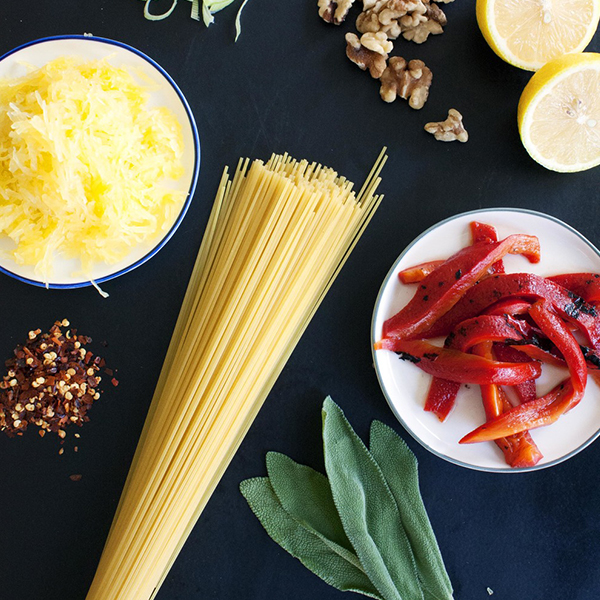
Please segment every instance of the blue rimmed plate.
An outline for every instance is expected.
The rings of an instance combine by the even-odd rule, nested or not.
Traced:
[[[454,410],[442,424],[434,414],[423,411],[423,407],[431,377],[410,363],[399,359],[392,351],[378,350],[373,352],[377,375],[384,394],[393,412],[410,434],[426,448],[438,456],[458,465],[484,471],[510,473],[536,470],[560,463],[583,449],[600,435],[600,387],[589,377],[584,399],[574,409],[550,426],[533,430],[531,434],[544,457],[535,467],[516,469],[508,467],[501,452],[493,442],[464,445],[457,443],[462,437],[485,421],[478,385],[462,386]],[[553,217],[532,211],[516,209],[490,209],[464,213],[448,219],[430,228],[413,241],[400,255],[385,278],[376,302],[371,329],[371,343],[379,341],[384,321],[406,305],[414,293],[414,286],[401,284],[396,274],[403,269],[426,261],[444,259],[471,243],[469,223],[474,220],[495,225],[500,239],[515,233],[535,235],[540,239],[542,258],[539,264],[532,264],[520,256],[507,256],[504,261],[507,272],[529,272],[544,276],[573,272],[600,272],[600,251],[573,228]],[[542,377],[537,380],[538,395],[543,395],[568,375],[566,369],[544,365]]]
[[[151,80],[157,87],[151,91],[149,104],[153,106],[165,106],[173,112],[181,125],[184,144],[183,161],[184,175],[173,184],[173,189],[187,192],[187,197],[180,212],[174,219],[165,235],[134,247],[126,258],[115,264],[97,264],[90,276],[98,284],[127,273],[152,258],[172,237],[186,214],[194,193],[198,177],[200,162],[200,141],[195,121],[188,103],[178,86],[166,71],[152,59],[137,49],[117,41],[97,37],[80,35],[66,35],[36,40],[23,45],[9,52],[0,58],[0,78],[12,78],[24,75],[27,71],[27,64],[40,67],[54,59],[63,56],[73,56],[87,60],[106,59],[116,66],[123,66]],[[32,266],[19,265],[9,257],[8,252],[14,245],[6,236],[0,236],[0,271],[21,281],[39,286],[46,285],[34,271]],[[73,274],[80,270],[78,261],[56,258],[54,266],[54,273],[47,287],[58,289],[71,289],[91,285],[89,279]]]

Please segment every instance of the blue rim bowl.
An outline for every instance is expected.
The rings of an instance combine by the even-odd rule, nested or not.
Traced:
[[[199,134],[194,117],[188,102],[181,90],[167,71],[151,58],[139,50],[125,43],[101,37],[74,34],[68,35],[53,36],[42,38],[25,43],[0,56],[0,62],[14,54],[26,48],[47,42],[62,40],[71,40],[90,41],[115,46],[128,51],[142,58],[158,71],[171,86],[176,93],[183,106],[188,117],[194,144],[194,161],[191,182],[187,197],[177,218],[171,228],[159,242],[142,257],[133,263],[113,273],[94,280],[96,284],[101,284],[127,273],[147,262],[163,248],[172,237],[185,217],[194,195],[199,175],[201,154]],[[74,289],[86,287],[93,285],[91,281],[83,281],[71,283],[45,283],[41,281],[21,276],[0,265],[0,272],[20,281],[32,285],[52,289]]]

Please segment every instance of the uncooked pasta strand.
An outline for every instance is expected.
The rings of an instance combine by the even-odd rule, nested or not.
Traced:
[[[374,194],[386,158],[383,151],[356,197],[352,191],[352,184],[330,169],[283,155],[273,155],[268,162],[241,160],[231,181],[224,172],[140,441],[88,600],[145,600],[153,598],[290,355],[317,308],[382,199]]]

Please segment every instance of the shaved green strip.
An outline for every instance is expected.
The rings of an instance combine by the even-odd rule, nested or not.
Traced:
[[[200,18],[199,0],[191,0],[192,2],[191,15],[190,13],[191,18],[199,22]]]
[[[168,17],[172,13],[175,8],[177,4],[177,0],[173,0],[171,7],[164,13],[159,15],[155,15],[149,12],[149,7],[152,0],[145,0],[144,15],[147,20],[155,21],[162,20]]]
[[[202,18],[207,28],[214,22],[214,14],[224,9],[236,0],[202,0]],[[143,0],[145,4],[144,9],[144,15],[147,20],[155,21],[162,20],[171,15],[175,8],[178,0],[173,0],[170,8],[164,13],[157,15],[150,13],[150,4],[153,0]],[[249,0],[243,0],[243,1],[236,15],[235,24],[236,35],[234,37],[236,42],[241,32],[241,12]],[[190,17],[195,20],[200,20],[200,0],[189,0],[192,4]]]
[[[241,14],[243,9],[248,1],[249,0],[244,0],[240,7],[236,16],[235,24],[236,32],[235,40],[236,42],[241,32]]]

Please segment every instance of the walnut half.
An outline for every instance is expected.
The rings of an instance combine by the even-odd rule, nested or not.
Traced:
[[[326,22],[338,25],[342,23],[346,18],[355,0],[318,0],[319,14]]]
[[[408,63],[401,57],[392,57],[380,79],[381,83],[380,94],[382,99],[387,102],[393,102],[398,96],[409,101],[409,105],[414,109],[421,109],[427,100],[430,86],[432,81],[432,72],[421,60],[412,60]]]
[[[463,124],[461,113],[452,108],[448,113],[448,118],[444,121],[427,123],[424,128],[428,133],[433,134],[436,140],[447,142],[457,140],[461,142],[466,142],[468,139],[468,134]]]
[[[378,79],[382,76],[386,68],[386,61],[388,57],[388,53],[392,51],[393,45],[381,31],[377,33],[366,33],[362,35],[360,39],[354,33],[347,33],[345,37],[347,42],[346,53],[349,59],[363,70],[368,70],[373,78]]]

